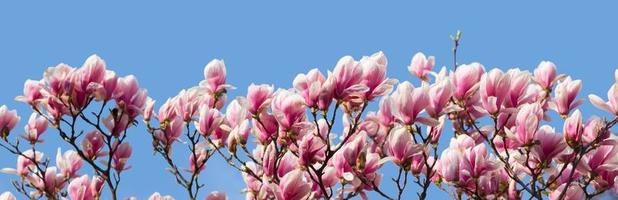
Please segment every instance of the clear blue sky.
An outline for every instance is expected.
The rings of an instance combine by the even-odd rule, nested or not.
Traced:
[[[438,66],[450,65],[452,43],[448,36],[459,29],[464,33],[459,56],[461,63],[478,61],[489,67],[533,69],[541,60],[551,60],[557,64],[559,71],[583,80],[583,94],[596,93],[603,97],[613,81],[613,71],[618,65],[616,50],[618,43],[615,9],[618,4],[573,4],[562,1],[506,3],[499,4],[494,1],[401,3],[357,1],[327,1],[308,3],[272,2],[196,3],[157,1],[138,2],[134,1],[109,2],[73,1],[62,3],[46,1],[41,2],[5,1],[0,3],[0,66],[2,70],[0,103],[17,109],[23,120],[16,130],[21,131],[30,113],[27,106],[13,101],[14,97],[21,94],[24,81],[28,79],[40,79],[45,68],[63,62],[79,67],[90,54],[96,53],[105,59],[110,67],[121,75],[135,74],[142,85],[159,104],[182,89],[195,85],[203,78],[202,71],[205,64],[214,58],[224,59],[227,65],[229,82],[239,88],[229,93],[230,97],[245,94],[249,83],[268,83],[280,87],[290,87],[295,75],[315,67],[324,71],[333,67],[339,57],[352,54],[356,58],[383,50],[389,59],[389,76],[402,80],[412,79],[406,68],[413,54],[419,51],[436,56]],[[132,195],[144,198],[156,191],[185,199],[185,194],[164,169],[164,161],[153,155],[149,136],[141,126],[129,132],[128,141],[134,145],[134,155],[130,161],[133,168],[124,174],[120,193],[123,198]],[[244,185],[239,175],[217,158],[208,162],[207,170],[201,177],[207,186],[205,194],[213,190],[225,191],[234,199],[242,199],[239,191]],[[44,135],[46,156],[55,156],[55,148],[59,145],[57,133],[50,131]],[[0,150],[0,167],[15,167],[14,157]],[[16,177],[1,174],[0,179],[0,191],[13,190],[8,181]],[[586,103],[583,107],[585,115],[603,114]],[[391,188],[392,166],[386,166],[385,183]],[[447,196],[432,189],[430,196],[439,199]],[[412,198],[417,186],[410,184],[407,197]],[[448,129],[441,142],[444,146],[452,134]]]

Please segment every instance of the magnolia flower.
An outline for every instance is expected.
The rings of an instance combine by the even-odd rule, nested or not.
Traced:
[[[156,101],[149,97],[146,100],[144,109],[143,113],[143,117],[145,122],[148,122],[154,113],[154,105]]]
[[[564,136],[565,140],[569,146],[574,147],[579,145],[581,141],[582,137],[583,129],[584,129],[583,125],[581,112],[579,110],[575,110],[565,121],[563,130],[564,132]]]
[[[215,191],[211,192],[205,199],[206,200],[228,200],[228,199],[227,195],[223,192]]]
[[[177,114],[181,117],[183,121],[187,122],[191,121],[197,110],[199,106],[200,100],[200,91],[196,88],[192,88],[188,90],[181,90],[179,94],[176,97],[176,102],[175,100],[176,105],[174,107]]]
[[[176,118],[172,120],[166,125],[159,130],[155,131],[154,135],[157,139],[159,141],[167,148],[172,144],[178,140],[183,131],[183,127],[184,123],[182,118],[178,117],[176,117]],[[168,150],[170,149],[165,149]]]
[[[515,138],[521,145],[530,144],[533,140],[540,123],[540,121],[543,117],[543,111],[539,103],[535,103],[533,104],[526,104],[520,107],[520,109],[516,117],[516,125]]]
[[[549,199],[552,200],[559,200],[560,197],[564,190],[567,193],[563,195],[563,196],[562,200],[580,200],[585,199],[585,195],[583,190],[582,189],[578,184],[579,183],[571,183],[569,187],[565,190],[563,189],[565,188],[567,184],[566,183],[559,186],[549,194]]]
[[[311,188],[310,184],[306,182],[301,170],[295,170],[288,173],[282,177],[278,186],[274,188],[275,192],[275,196],[277,200],[300,200],[305,199],[310,194]]]
[[[99,157],[106,155],[106,153],[102,152],[102,150],[105,144],[105,141],[103,136],[99,131],[95,130],[90,132],[89,132],[82,141],[81,146],[85,156],[90,159],[93,160]]]
[[[119,173],[126,170],[130,169],[130,167],[125,167],[126,163],[131,155],[132,154],[132,150],[131,146],[127,143],[123,143],[119,145],[115,144],[114,143],[114,148],[116,149],[113,155],[112,156],[112,168],[116,170]]]
[[[534,79],[539,85],[545,89],[551,89],[551,88],[557,77],[556,72],[556,68],[555,64],[549,61],[542,61],[537,67],[534,71]]]
[[[458,66],[456,70],[451,73],[451,78],[452,82],[455,87],[455,92],[453,96],[460,100],[465,100],[465,98],[473,94],[479,86],[479,82],[482,76],[485,71],[483,66],[479,63],[472,63],[470,64],[465,64]]]
[[[248,109],[248,111],[254,115],[256,115],[268,108],[268,105],[269,107],[271,101],[271,97],[273,93],[273,86],[270,86],[265,84],[259,85],[252,84],[248,87],[247,100],[249,104]]]
[[[444,78],[439,80],[434,84],[430,86],[429,90],[427,92],[429,99],[429,103],[425,110],[432,118],[437,118],[445,112],[448,112],[447,104],[448,104],[452,95],[453,95],[454,87],[448,78]]]
[[[537,158],[539,162],[546,162],[546,164],[552,163],[551,162],[552,159],[560,155],[566,149],[567,145],[564,141],[562,137],[554,132],[553,128],[549,126],[545,125],[540,128],[535,134],[535,138],[538,142],[538,145],[534,145],[531,151],[533,155]],[[548,165],[546,165],[546,167],[551,167]]]
[[[246,102],[246,99],[245,99],[241,97],[234,100],[229,103],[226,109],[225,117],[226,121],[231,128],[237,127],[238,126],[244,121],[250,118]]]
[[[276,144],[272,143],[266,147],[262,156],[262,166],[264,170],[264,174],[267,176],[273,176],[275,172],[277,162],[276,164],[277,159],[276,150],[274,145]]]
[[[163,196],[158,192],[156,192],[152,194],[148,199],[149,200],[175,200],[174,197],[173,197],[169,195]]]
[[[14,99],[31,105],[34,105],[43,99],[43,95],[42,95],[41,91],[44,85],[41,81],[31,80],[29,79],[24,83],[23,96],[19,96]]]
[[[98,199],[101,191],[104,184],[104,179],[100,177],[96,176],[91,180],[89,179],[88,175],[83,175],[83,176],[73,179],[70,183],[67,190],[68,195],[71,200],[93,200]]]
[[[9,111],[6,105],[2,105],[1,107],[0,105],[0,137],[5,140],[6,140],[10,132],[16,125],[20,118],[17,114],[16,110],[13,110]]]
[[[317,106],[319,96],[322,90],[322,86],[326,79],[322,73],[317,69],[315,68],[310,70],[306,75],[301,73],[296,76],[293,81],[293,85],[296,90],[302,95],[305,100],[305,102],[308,106],[313,107]]]
[[[441,155],[439,160],[435,167],[437,172],[443,180],[451,183],[455,183],[459,180],[460,166],[459,164],[463,155],[464,154],[460,152],[450,148],[444,150]]]
[[[596,107],[612,114],[617,115],[618,115],[618,87],[616,83],[611,86],[611,87],[608,91],[608,100],[606,103],[603,99],[596,95],[592,94],[588,96],[591,103]],[[616,70],[615,73],[616,80],[618,80],[618,70]]]
[[[417,120],[422,123],[430,122],[428,118],[418,117],[418,114],[429,105],[429,99],[427,95],[427,90],[425,87],[419,88],[414,88],[410,82],[405,81],[399,84],[396,91],[392,96],[394,105],[397,109],[397,116],[399,121],[405,125],[409,125],[414,124]]]
[[[568,77],[562,81],[559,81],[555,89],[555,98],[549,102],[549,108],[559,113],[563,118],[567,116],[572,110],[583,103],[581,99],[579,100],[575,100],[581,88],[581,80],[572,80],[571,77]]]
[[[351,56],[343,56],[337,63],[332,74],[329,74],[329,78],[331,75],[334,79],[334,98],[340,100],[355,100],[361,97],[364,93],[368,91],[368,87],[362,84],[363,73],[363,69],[359,62],[355,61]]]
[[[326,146],[319,137],[310,134],[306,134],[301,140],[299,144],[299,148],[298,152],[299,158],[299,164],[302,166],[310,165],[317,161],[322,161],[325,155],[324,151]]]
[[[18,175],[24,177],[27,175],[37,167],[34,166],[36,161],[36,163],[40,163],[42,159],[44,154],[43,153],[38,151],[34,151],[30,149],[23,152],[21,153],[24,155],[19,155],[17,158],[17,162],[16,167],[15,169],[9,168],[4,168],[0,170],[0,172],[8,174],[13,174]]]
[[[282,131],[288,131],[293,128],[297,128],[297,124],[298,125],[306,119],[305,112],[305,106],[304,99],[299,95],[295,93],[285,90],[279,90],[274,96],[271,107],[272,107],[272,111]]]
[[[116,101],[118,106],[124,110],[124,114],[127,114],[132,120],[138,115],[142,113],[147,97],[147,93],[145,89],[140,89],[136,77],[132,75],[118,78],[115,90],[113,96]]]
[[[497,114],[501,110],[502,103],[505,99],[510,87],[510,82],[511,82],[509,74],[504,74],[501,70],[497,69],[492,69],[491,71],[483,75],[480,82],[480,87],[479,91],[481,99],[481,103],[487,112],[493,115]]]
[[[205,167],[205,163],[209,157],[210,156],[207,150],[206,151],[206,146],[204,143],[200,143],[196,145],[195,150],[195,157],[192,153],[189,158],[189,170],[192,172],[200,171],[199,172],[203,171]]]
[[[518,107],[523,104],[528,103],[533,103],[534,98],[532,98],[540,92],[538,91],[533,91],[529,90],[530,83],[531,77],[528,71],[522,71],[517,68],[508,70],[506,74],[510,77],[510,88],[509,86],[507,97],[503,103],[504,107],[509,108],[514,108]]]
[[[398,127],[391,131],[387,140],[388,144],[388,150],[391,157],[396,164],[407,169],[411,163],[414,155],[420,154],[423,150],[423,146],[413,142],[411,133],[409,133],[407,129],[402,127]]]
[[[78,170],[82,167],[83,163],[83,161],[77,152],[73,151],[74,150],[69,150],[62,154],[60,149],[59,147],[57,151],[56,162],[56,167],[61,170],[60,171],[60,172],[64,177],[69,178],[75,177]]]
[[[427,73],[428,75],[432,70],[435,64],[435,58],[432,56],[427,57],[421,52],[417,52],[413,57],[411,61],[411,63],[408,67],[408,71],[413,75],[414,75],[421,79],[421,80],[428,81]]]
[[[29,141],[33,144],[43,142],[39,138],[45,131],[46,130],[48,126],[48,122],[46,118],[35,113],[32,113],[29,119],[28,123],[24,128],[26,133],[22,137]]]
[[[2,193],[0,196],[0,200],[16,200],[16,198],[12,193],[7,191],[7,192]]]
[[[386,71],[388,62],[386,57],[383,52],[380,51],[368,57],[364,57],[360,60],[360,64],[362,67],[363,74],[361,83],[365,85],[368,89],[365,95],[365,99],[369,101],[373,100],[376,97],[383,96],[388,94],[392,91],[393,85],[398,81],[394,79],[390,79],[386,78]]]
[[[224,120],[224,116],[216,109],[206,107],[202,107],[199,113],[199,117],[198,121],[195,122],[195,126],[198,131],[203,135],[207,137],[208,136],[212,134],[223,124]]]
[[[201,81],[199,85],[205,88],[208,93],[214,96],[217,96],[225,92],[229,89],[234,88],[230,85],[226,84],[226,68],[225,64],[223,60],[214,59],[205,66],[204,70],[204,74],[205,80]]]

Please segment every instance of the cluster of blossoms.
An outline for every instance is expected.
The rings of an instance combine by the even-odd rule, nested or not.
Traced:
[[[585,120],[578,106],[585,102],[578,98],[582,82],[557,73],[555,64],[542,61],[534,71],[487,69],[480,63],[456,64],[449,71],[445,66],[434,72],[435,58],[418,52],[412,59],[408,71],[418,78],[416,87],[411,81],[400,81],[386,77],[388,61],[382,51],[359,59],[348,56],[342,57],[326,75],[316,69],[297,75],[289,89],[263,84],[250,84],[246,96],[239,96],[228,102],[227,91],[235,88],[228,84],[225,63],[216,59],[207,64],[204,70],[205,79],[196,86],[182,91],[167,100],[155,112],[155,101],[149,98],[133,76],[119,77],[105,68],[105,63],[96,56],[89,57],[83,67],[76,69],[63,64],[46,70],[43,80],[26,82],[23,96],[16,98],[32,106],[33,111],[22,137],[30,146],[25,150],[20,148],[19,139],[14,143],[7,139],[20,119],[18,115],[4,106],[0,107],[0,136],[4,140],[3,147],[17,156],[17,168],[1,170],[19,176],[20,180],[13,183],[17,190],[31,198],[46,197],[52,199],[68,196],[72,199],[99,199],[106,185],[114,200],[121,173],[129,168],[127,162],[133,149],[125,141],[127,129],[135,125],[140,114],[152,139],[153,150],[168,164],[167,169],[187,192],[188,199],[198,199],[199,191],[206,185],[200,183],[200,176],[211,156],[221,156],[229,166],[238,170],[247,187],[243,191],[248,199],[275,199],[280,200],[369,198],[369,193],[388,199],[402,199],[408,185],[417,185],[417,198],[426,200],[431,184],[448,193],[455,199],[590,199],[611,190],[618,190],[618,138],[610,131],[618,121],[618,70],[616,74],[617,83],[610,88],[607,102],[596,95],[589,95],[591,104],[613,115],[607,119],[594,116]],[[49,160],[34,147],[43,142],[40,136],[49,128],[57,129],[61,138],[72,146],[72,150],[57,153],[56,166],[49,166]],[[439,145],[445,127],[453,127],[449,146],[439,152]],[[386,164],[398,168],[397,176],[385,179],[380,171]],[[213,192],[206,196],[207,200],[228,199],[224,193]],[[557,116],[563,125],[561,130],[550,126],[551,115]],[[92,176],[80,174],[79,170],[85,163],[96,172]],[[93,131],[81,131],[75,126],[77,120],[93,127]],[[174,198],[155,193],[148,199],[157,200]],[[87,108],[94,103],[102,104],[89,114]],[[16,199],[9,193],[3,193],[0,199]],[[376,111],[367,111],[371,103],[378,105]],[[186,147],[188,153],[183,155],[180,146]]]
[[[111,195],[107,198],[117,199],[116,191],[121,179],[121,173],[129,169],[128,161],[132,153],[132,146],[125,141],[127,130],[136,124],[136,118],[142,115],[148,97],[145,89],[140,88],[136,78],[132,75],[120,77],[107,68],[106,64],[99,56],[94,55],[89,57],[81,67],[75,68],[65,64],[61,64],[46,69],[41,80],[26,80],[24,87],[24,94],[15,100],[28,104],[33,112],[24,128],[24,132],[20,137],[8,138],[20,119],[15,110],[10,110],[5,106],[0,107],[1,146],[17,157],[16,168],[3,168],[0,172],[17,175],[19,179],[12,182],[18,192],[30,199],[48,198],[53,199],[69,198],[75,200],[99,199],[106,185]],[[64,152],[59,149],[55,159],[55,166],[45,157],[43,152],[37,151],[37,147],[44,142],[43,135],[49,129],[55,129],[62,140],[69,144],[72,149]],[[95,173],[89,175],[79,172],[85,164]],[[12,194],[4,193],[0,199],[13,199]]]

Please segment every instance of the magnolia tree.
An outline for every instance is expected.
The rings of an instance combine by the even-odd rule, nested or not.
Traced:
[[[153,151],[167,164],[165,168],[187,194],[182,199],[197,199],[205,185],[199,181],[211,156],[221,156],[226,164],[238,171],[246,185],[243,191],[248,199],[275,199],[279,200],[368,198],[369,193],[387,199],[401,199],[403,194],[416,192],[417,199],[428,199],[428,190],[432,185],[456,199],[589,199],[618,188],[618,138],[610,131],[618,121],[618,89],[615,83],[608,91],[608,102],[595,95],[587,96],[593,105],[609,113],[607,118],[593,117],[585,119],[577,108],[584,101],[577,98],[582,82],[565,75],[558,75],[554,64],[543,60],[532,73],[516,69],[487,69],[479,63],[457,64],[455,57],[459,38],[455,38],[454,63],[450,70],[444,67],[434,72],[435,60],[420,53],[415,54],[408,69],[421,82],[416,87],[410,81],[399,81],[386,77],[387,57],[381,52],[357,60],[349,56],[342,57],[326,75],[317,69],[295,76],[292,89],[279,88],[266,84],[250,84],[246,96],[227,98],[227,91],[234,88],[226,82],[226,69],[223,60],[212,60],[204,69],[204,80],[168,99],[155,112],[155,101],[149,98],[133,76],[117,77],[99,57],[91,56],[80,69],[62,64],[48,69],[40,81],[26,81],[23,95],[16,99],[30,105],[33,111],[21,137],[11,137],[20,117],[4,105],[0,109],[1,146],[16,156],[17,167],[1,171],[18,176],[13,183],[17,192],[31,199],[99,199],[104,192],[114,200],[123,175],[129,168],[128,162],[132,151],[126,131],[143,132],[152,136]],[[48,129],[52,129],[73,149],[63,152],[59,149],[54,163],[36,148],[44,142],[40,137]],[[383,177],[383,166],[390,164],[397,167],[394,177]],[[450,143],[439,148],[443,131],[452,131]],[[556,128],[549,125],[551,112],[560,117],[557,123],[564,126]],[[224,193],[211,192],[205,199],[228,199]],[[145,124],[146,131],[134,130],[140,116]],[[174,199],[155,192],[149,199]],[[89,175],[79,168],[87,164],[93,172]],[[16,199],[11,193],[3,193],[0,199]],[[87,129],[78,129],[76,123],[86,124]],[[376,104],[377,110],[369,111],[369,104]]]

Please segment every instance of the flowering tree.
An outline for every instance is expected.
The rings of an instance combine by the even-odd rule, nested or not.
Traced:
[[[23,95],[16,99],[30,105],[33,110],[21,138],[10,136],[21,117],[3,105],[0,109],[1,146],[16,156],[17,168],[1,170],[20,177],[12,183],[18,192],[32,199],[44,198],[97,199],[106,191],[114,200],[132,150],[126,139],[128,130],[136,125],[141,115],[152,140],[153,151],[167,163],[167,169],[190,199],[197,199],[204,186],[199,177],[211,156],[221,156],[229,166],[238,170],[247,187],[243,191],[248,199],[276,199],[280,200],[368,198],[370,191],[386,199],[401,199],[403,194],[416,186],[418,199],[427,199],[429,186],[433,185],[456,199],[588,199],[618,188],[618,138],[610,132],[618,120],[618,90],[615,83],[608,91],[608,102],[595,95],[590,95],[589,100],[595,106],[609,113],[607,118],[591,117],[586,120],[577,108],[584,101],[577,98],[582,82],[565,75],[558,75],[554,63],[542,61],[533,73],[516,69],[487,69],[479,63],[457,64],[456,52],[460,37],[456,35],[453,64],[451,71],[444,67],[434,72],[435,60],[420,53],[415,54],[408,69],[418,79],[419,85],[386,77],[388,61],[382,51],[357,60],[349,56],[342,57],[326,76],[317,69],[296,76],[291,89],[278,89],[268,84],[251,84],[247,93],[228,102],[227,91],[234,88],[226,82],[226,69],[223,60],[212,60],[204,69],[205,79],[196,86],[182,91],[166,100],[155,113],[155,101],[149,98],[133,76],[117,77],[97,55],[89,57],[81,68],[73,68],[63,64],[48,69],[40,81],[26,80]],[[55,166],[36,147],[44,142],[39,137],[48,129],[53,129],[73,148],[65,152],[58,149]],[[445,149],[438,149],[444,127],[452,127],[453,136]],[[383,177],[381,170],[387,163],[398,167],[396,177]],[[551,112],[555,112],[565,126],[557,129],[549,125]],[[228,199],[224,193],[212,192],[205,199]],[[93,174],[78,175],[83,163],[91,167]],[[173,199],[155,192],[149,199]],[[75,123],[84,123],[92,129],[79,130]],[[16,199],[11,193],[3,193],[0,199]],[[377,104],[377,111],[368,111],[369,104]],[[185,154],[172,157],[172,152]]]

